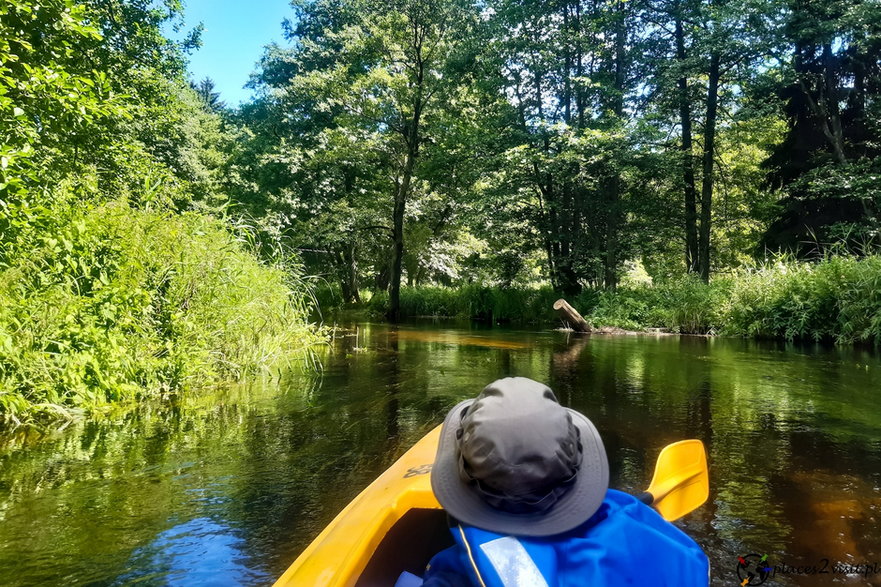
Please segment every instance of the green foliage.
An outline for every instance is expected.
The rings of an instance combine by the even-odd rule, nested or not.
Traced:
[[[262,96],[239,112],[236,121],[243,126],[243,140],[238,144],[230,166],[230,194],[271,233],[303,250],[309,270],[339,284],[345,302],[355,301],[363,284],[386,290],[395,278],[392,270],[395,238],[403,242],[403,264],[409,284],[457,282],[465,259],[482,248],[482,241],[468,226],[473,223],[476,184],[484,167],[474,155],[492,140],[480,125],[487,94],[474,71],[480,33],[476,7],[466,2],[410,0],[380,4],[356,0],[333,2],[304,0],[294,3],[297,19],[287,27],[292,49],[269,46],[253,79]]]
[[[235,377],[315,343],[317,333],[306,324],[306,298],[296,261],[274,268],[259,264],[242,230],[203,214],[174,212],[188,207],[220,213],[227,202],[220,189],[220,175],[230,149],[228,132],[221,119],[184,80],[184,50],[198,43],[198,30],[181,44],[166,39],[161,28],[178,17],[183,5],[177,0],[94,0],[79,4],[66,0],[3,0],[0,4],[0,415],[15,422],[48,413],[62,414],[167,391],[187,389],[226,377]]]
[[[855,161],[835,164],[828,163],[805,172],[789,186],[789,194],[777,208],[779,218],[771,225],[763,243],[767,248],[789,250],[807,258],[841,251],[842,247],[851,253],[862,254],[877,251],[881,243],[879,228],[881,224],[881,190],[878,186],[881,175],[881,157],[872,159],[866,157]]]
[[[308,270],[338,284],[344,302],[357,304],[363,287],[385,291],[398,276],[389,267],[403,245],[403,281],[411,286],[531,286],[546,283],[572,297],[583,288],[616,288],[628,262],[640,258],[653,280],[674,283],[687,271],[724,274],[749,265],[768,248],[810,240],[864,245],[875,240],[879,207],[872,177],[877,175],[878,66],[874,59],[881,38],[877,3],[867,1],[802,3],[779,0],[531,3],[495,0],[482,4],[404,0],[377,4],[360,0],[298,0],[286,29],[289,46],[269,46],[252,80],[259,99],[237,111],[224,188],[272,240],[302,249]],[[713,329],[712,320],[670,320],[688,330]],[[833,155],[835,141],[844,149],[842,159]]]
[[[221,222],[195,213],[178,214],[135,210],[121,201],[97,206],[84,205],[69,194],[7,244],[8,257],[0,270],[0,411],[6,419],[23,420],[41,413],[98,408],[106,404],[164,392],[190,389],[224,377],[236,377],[284,358],[317,342],[316,332],[306,325],[306,296],[296,274],[260,265],[242,242],[235,241]]]
[[[202,101],[204,107],[208,110],[218,112],[226,109],[226,104],[220,98],[220,93],[215,91],[215,86],[214,82],[211,78],[207,77],[197,83],[193,82],[189,83],[191,87]]]
[[[876,255],[863,258],[831,256],[817,263],[800,263],[784,257],[743,275],[737,280],[732,297],[730,315],[724,332],[744,336],[812,340],[833,340],[839,343],[862,343],[881,344],[881,298],[878,287],[881,282],[881,257]]]
[[[28,205],[20,200],[36,180],[34,168],[40,168],[44,175],[57,178],[76,165],[79,148],[84,145],[81,136],[84,130],[113,116],[125,117],[125,111],[113,95],[107,74],[87,71],[77,63],[76,49],[100,39],[99,31],[85,22],[85,7],[60,0],[36,2],[5,0],[0,6],[0,234],[11,228],[4,216]]]
[[[591,305],[576,301],[575,306],[596,325],[609,325],[632,329],[657,327],[683,333],[713,333],[738,336],[856,343],[881,344],[881,298],[877,289],[881,279],[881,256],[874,255],[869,257],[830,256],[819,262],[806,263],[784,256],[757,268],[743,269],[729,276],[715,279],[708,285],[690,277],[667,281],[660,284],[620,288],[614,292],[600,292],[597,304]]]
[[[881,255],[863,257],[831,256],[817,263],[807,263],[784,257],[757,268],[743,270],[705,284],[692,275],[659,283],[622,286],[614,290],[586,290],[568,301],[594,326],[609,326],[635,330],[658,328],[685,334],[721,334],[737,336],[858,343],[881,345]],[[463,317],[497,322],[552,323],[558,321],[551,304],[559,297],[549,288],[504,288],[467,286],[456,289],[439,287],[402,288],[401,299],[405,316],[432,316]],[[378,294],[369,302],[369,308],[381,314],[386,308],[387,297]]]
[[[184,48],[197,43],[197,35],[180,44],[164,38],[162,27],[178,17],[182,6],[175,0],[158,3],[148,0],[96,0],[78,4],[64,0],[5,0],[0,6],[0,219],[3,228],[2,211],[36,204],[43,186],[57,184],[72,176],[92,176],[99,196],[108,199],[124,195],[133,202],[156,203],[150,200],[160,191],[181,207],[188,207],[195,201],[217,208],[226,198],[218,196],[220,166],[226,161],[220,147],[225,137],[218,114],[208,112],[184,78]]]
[[[551,288],[503,288],[483,286],[474,284],[455,288],[433,286],[403,287],[401,291],[401,309],[403,317],[456,317],[469,318],[489,322],[509,322],[532,323],[548,321],[553,317],[552,303],[559,297]],[[384,293],[373,295],[367,305],[371,312],[382,314],[387,310],[388,298]]]
[[[873,0],[829,0],[824,2],[784,3],[793,9],[784,15],[785,25],[779,32],[781,39],[795,47],[795,58],[780,67],[777,91],[785,104],[787,132],[766,162],[771,184],[781,187],[784,195],[775,220],[768,228],[763,239],[764,247],[777,251],[792,251],[803,257],[833,251],[843,243],[853,252],[860,252],[867,241],[875,241],[881,207],[881,194],[871,177],[877,177],[881,166],[881,128],[878,124],[878,90],[881,79],[877,56],[881,47],[881,6]]]
[[[613,292],[599,292],[597,304],[590,309],[590,319],[594,324],[613,326],[628,329],[661,328],[685,334],[702,334],[718,332],[724,324],[727,298],[730,292],[731,282],[727,279],[718,279],[706,285],[691,274],[677,279],[669,280],[656,285],[649,284],[618,288]]]
[[[727,270],[747,263],[770,217],[775,194],[762,184],[765,173],[759,165],[783,133],[780,104],[764,95],[778,71],[761,58],[775,48],[777,3],[752,1],[667,3],[531,4],[494,0],[478,18],[474,6],[450,0],[430,5],[414,0],[379,5],[357,1],[302,0],[294,3],[296,18],[287,25],[290,47],[269,46],[252,81],[261,96],[235,117],[242,130],[228,171],[228,192],[274,236],[306,251],[307,267],[339,285],[344,300],[353,303],[364,285],[387,290],[396,229],[392,201],[400,188],[408,191],[403,218],[404,280],[412,285],[530,285],[540,281],[572,295],[583,287],[615,286],[626,262],[641,257],[653,278],[671,279],[684,273],[682,237],[684,214],[680,143],[679,82],[685,83],[695,129],[703,125],[709,54],[720,53],[725,74],[720,95],[720,120],[714,152],[715,188],[710,223],[714,269]],[[415,59],[407,23],[424,27],[424,47],[432,47],[429,63]],[[685,57],[677,59],[672,21],[685,18]],[[695,140],[691,157],[699,163],[701,140]],[[704,171],[698,163],[692,182],[700,185]]]
[[[269,46],[253,82],[259,98],[233,112],[224,108],[209,79],[192,86],[185,77],[186,51],[198,45],[198,29],[181,42],[170,41],[162,30],[180,26],[180,0],[0,0],[0,410],[10,418],[88,408],[233,377],[313,343],[299,259],[327,285],[317,293],[321,307],[362,307],[385,314],[402,276],[401,315],[458,316],[493,322],[555,322],[552,305],[560,290],[595,325],[879,344],[879,260],[871,254],[878,242],[879,196],[879,14],[873,1],[801,3],[778,0],[523,3],[519,2],[296,0],[296,20],[286,25],[290,47]],[[689,182],[706,194],[708,235],[716,278],[707,285],[684,275],[685,186]],[[768,246],[805,242],[842,243],[866,258],[829,257],[809,265],[784,259],[746,270],[763,231]],[[717,128],[716,138],[696,136],[687,147],[684,122],[698,129]],[[639,258],[647,269],[638,280],[621,279],[625,268]],[[720,81],[711,124],[711,63]]]

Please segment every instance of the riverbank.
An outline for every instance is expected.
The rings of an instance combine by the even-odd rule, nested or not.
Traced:
[[[588,290],[567,299],[591,324],[633,330],[663,329],[682,334],[713,334],[772,339],[826,341],[844,344],[881,344],[881,256],[875,255],[862,258],[831,256],[819,262],[810,263],[782,260],[717,278],[707,285],[689,276],[660,283],[623,286],[614,291]],[[401,314],[406,317],[427,316],[468,318],[497,323],[557,323],[558,319],[551,306],[561,295],[550,288],[506,288],[469,285],[459,288],[431,287],[406,287],[401,289]],[[384,294],[376,294],[358,308],[379,316],[384,314],[388,301]],[[326,288],[318,296],[321,307],[326,311],[340,307],[339,296]]]
[[[71,199],[24,221],[4,239],[0,267],[0,418],[13,424],[49,417],[66,417],[169,392],[183,391],[225,380],[235,379],[267,365],[306,358],[309,347],[322,340],[317,330],[307,323],[307,294],[295,266],[271,267],[261,262],[224,222],[203,214],[135,209],[122,201],[91,205]]]

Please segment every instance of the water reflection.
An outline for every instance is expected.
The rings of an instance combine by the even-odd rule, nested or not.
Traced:
[[[715,584],[733,584],[737,556],[753,552],[768,553],[771,563],[814,564],[821,558],[844,562],[881,561],[881,411],[877,410],[879,358],[865,351],[713,339],[641,336],[589,337],[558,332],[533,332],[436,325],[400,326],[362,324],[336,338],[323,359],[325,372],[313,378],[288,375],[140,407],[133,412],[79,424],[50,437],[10,439],[0,453],[0,584],[121,583],[138,580],[148,584],[201,583],[215,570],[229,584],[264,584],[279,574],[345,503],[418,438],[437,423],[455,402],[475,395],[489,380],[508,375],[523,375],[549,383],[562,402],[591,416],[604,437],[616,488],[643,490],[662,445],[687,437],[701,438],[707,446],[711,468],[711,501],[680,523],[711,555]],[[832,578],[816,577],[777,577],[777,584],[828,584]]]
[[[271,582],[274,577],[254,566],[254,561],[249,561],[241,549],[245,541],[230,529],[207,518],[196,518],[163,532],[147,546],[136,550],[129,563],[133,571],[122,576],[114,583],[120,585],[135,583],[143,584],[188,585],[226,585],[259,584]]]

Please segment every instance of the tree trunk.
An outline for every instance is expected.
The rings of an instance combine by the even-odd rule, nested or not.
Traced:
[[[392,237],[394,244],[392,251],[392,266],[391,283],[389,287],[389,307],[387,318],[392,322],[398,322],[401,317],[401,276],[404,259],[404,213],[407,207],[407,198],[410,193],[410,182],[413,178],[413,171],[416,167],[416,160],[419,155],[419,151],[422,111],[426,104],[425,72],[427,65],[423,51],[424,23],[418,23],[418,15],[411,15],[416,21],[410,21],[414,33],[411,46],[414,58],[413,67],[417,76],[412,85],[415,92],[412,103],[413,110],[410,116],[401,116],[406,122],[401,130],[407,149],[401,181],[395,193],[395,206],[393,214]]]
[[[566,300],[561,298],[556,301],[553,305],[553,309],[558,312],[561,319],[574,330],[581,332],[592,332],[592,327]]]
[[[559,284],[557,280],[557,275],[551,235],[550,222],[548,215],[545,210],[544,202],[544,197],[539,186],[537,189],[538,194],[540,218],[544,244],[548,262],[549,277],[552,287],[555,291],[559,289]]]
[[[575,2],[575,37],[578,41],[576,44],[576,65],[575,72],[577,78],[581,79],[584,71],[584,54],[582,38],[583,33],[581,23],[581,2]],[[577,84],[575,91],[575,98],[577,117],[577,125],[579,129],[585,128],[585,93],[583,88],[583,84]]]
[[[718,102],[718,95],[720,76],[720,55],[715,51],[711,56],[708,85],[706,119],[704,133],[701,204],[700,247],[700,277],[705,283],[709,283],[710,267],[710,252],[711,212],[714,182],[714,174],[715,136]]]
[[[831,44],[823,44],[824,94],[830,129],[830,139],[838,162],[842,164],[848,162],[844,150],[844,144],[843,131],[838,102],[838,89],[834,71],[835,67]]]
[[[564,119],[567,125],[571,125],[572,116],[571,112],[572,100],[572,89],[571,78],[572,64],[571,39],[569,12],[569,7],[568,2],[564,2],[562,7],[563,31],[567,38],[565,46],[564,69],[564,97],[563,101],[564,115]]]
[[[425,106],[425,73],[426,63],[423,57],[421,40],[418,34],[414,36],[414,48],[416,79],[414,80],[415,94],[412,104],[412,114],[402,131],[407,150],[401,181],[395,194],[393,217],[393,250],[387,319],[394,323],[400,321],[400,290],[404,249],[403,220],[412,177],[419,152],[422,110]],[[414,31],[420,28],[414,23]]]
[[[381,264],[375,274],[374,283],[376,292],[388,292],[390,284],[390,263],[386,262]]]
[[[608,199],[608,216],[606,240],[605,245],[606,253],[604,261],[604,284],[606,288],[612,290],[616,289],[617,283],[618,251],[618,234],[621,217],[620,210],[620,202],[621,180],[619,172],[615,170],[607,185]],[[624,94],[626,82],[626,74],[625,53],[627,32],[626,23],[626,4],[624,0],[617,0],[617,17],[615,27],[615,71],[612,107],[617,123],[624,117]]]
[[[339,279],[340,291],[343,304],[347,304],[352,302],[352,294],[346,268],[346,261],[344,253],[334,248],[329,251],[339,274]]]
[[[814,88],[805,82],[804,76],[810,77],[810,71],[804,71],[804,67],[800,66],[798,58],[796,62],[796,71],[800,73],[798,77],[798,84],[803,93],[812,114],[817,118],[821,130],[828,141],[838,162],[842,164],[847,163],[847,157],[844,150],[842,124],[836,99],[837,89],[833,71],[834,63],[831,45],[825,44],[822,49],[823,61],[823,78],[816,89],[817,97],[813,97]]]
[[[359,284],[356,257],[356,246],[354,236],[352,240],[348,245],[344,252],[344,259],[346,262],[346,275],[351,298],[354,303],[360,304],[361,300],[359,290]]]
[[[559,266],[562,292],[568,295],[576,295],[580,293],[581,287],[574,266],[574,249],[573,245],[577,238],[577,228],[574,224],[574,213],[572,189],[572,181],[566,181],[560,187],[561,211],[559,224],[560,228],[560,261]]]
[[[695,180],[692,135],[692,127],[691,106],[688,91],[687,76],[683,70],[678,80],[679,96],[679,104],[682,138],[681,144],[682,158],[682,169],[684,188],[686,252],[686,266],[688,272],[698,272],[699,268],[698,234],[697,227],[697,198]],[[686,52],[683,26],[681,16],[677,14],[675,24],[676,49],[678,62],[682,68],[687,57]]]
[[[605,288],[611,290],[615,290],[617,286],[618,226],[620,219],[619,211],[620,201],[619,193],[620,189],[620,178],[616,176],[610,179],[607,186],[608,196],[608,213],[607,231],[605,245],[604,273],[603,278]]]
[[[416,155],[411,146],[407,155],[401,181],[395,194],[393,217],[393,243],[389,297],[389,309],[386,318],[396,324],[400,319],[400,290],[404,250],[403,231],[403,219],[413,171],[415,167]]]

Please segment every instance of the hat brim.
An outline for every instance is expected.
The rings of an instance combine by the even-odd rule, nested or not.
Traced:
[[[570,490],[565,493],[549,511],[538,514],[513,514],[497,509],[490,505],[468,484],[459,477],[456,434],[463,412],[476,400],[472,399],[459,403],[448,413],[441,431],[436,458],[431,471],[431,486],[437,500],[452,517],[471,526],[502,534],[526,536],[549,536],[566,532],[584,523],[599,509],[608,489],[609,475],[607,456],[600,436],[592,422],[576,411],[567,408],[575,425],[579,428],[583,452],[581,466]]]

